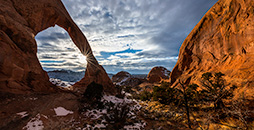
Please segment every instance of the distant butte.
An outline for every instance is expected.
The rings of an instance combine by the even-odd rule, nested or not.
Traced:
[[[157,67],[153,67],[150,71],[147,77],[147,80],[152,83],[156,83],[157,81],[157,83],[164,79],[168,79],[170,74],[170,71],[165,68],[161,66],[155,66]]]

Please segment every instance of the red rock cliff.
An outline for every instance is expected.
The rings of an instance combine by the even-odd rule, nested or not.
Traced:
[[[47,74],[42,68],[36,55],[37,51],[37,46],[34,37],[36,34],[45,29],[52,26],[58,25],[66,30],[75,44],[83,54],[87,55],[88,62],[85,77],[80,81],[74,85],[75,89],[81,88],[83,91],[87,85],[93,81],[103,85],[108,92],[112,92],[113,88],[113,85],[102,66],[100,66],[94,56],[87,40],[81,31],[71,18],[60,0],[2,0],[0,3],[0,70],[0,91],[4,92],[19,93],[24,93],[32,91],[45,92],[54,91],[53,85],[49,82]]]
[[[254,86],[254,0],[219,0],[205,15],[188,36],[183,43],[180,49],[179,58],[171,74],[170,79],[172,83],[176,84],[179,78],[186,83],[192,82],[197,83],[201,76],[205,72],[221,72],[226,74],[226,80],[231,83],[246,88]]]

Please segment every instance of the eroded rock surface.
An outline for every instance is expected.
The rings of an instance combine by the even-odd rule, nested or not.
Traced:
[[[110,92],[114,92],[113,84],[108,76],[102,66],[100,66],[94,56],[87,40],[81,31],[71,18],[60,0],[48,0],[50,1],[42,0],[5,0],[0,2],[0,72],[0,91],[14,93],[28,93],[32,91],[41,92],[50,92],[55,91],[53,85],[49,82],[49,78],[46,72],[42,68],[36,55],[37,51],[37,46],[34,37],[36,34],[45,29],[52,26],[58,25],[66,30],[75,44],[83,54],[87,56],[88,61],[85,77],[80,81],[74,85],[74,89],[78,91],[84,91],[87,85],[94,81],[99,84],[101,84],[105,87],[104,91]]]
[[[221,72],[226,75],[226,79],[229,83],[238,85],[239,87],[249,88],[254,86],[254,25],[254,0],[219,0],[205,15],[188,36],[183,43],[180,49],[179,58],[176,65],[172,71],[170,78],[171,82],[176,85],[179,78],[186,83],[197,83],[201,76],[205,72]],[[253,94],[253,87],[251,92],[248,92]]]
[[[152,83],[160,82],[162,79],[168,79],[170,74],[170,71],[166,69],[167,68],[160,66],[156,66],[158,67],[153,67],[150,71],[147,77],[147,80]]]

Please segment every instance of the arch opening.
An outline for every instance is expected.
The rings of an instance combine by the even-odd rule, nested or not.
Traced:
[[[74,44],[69,35],[64,29],[56,25],[55,27],[51,27],[38,33],[35,37],[37,44],[37,56],[43,69],[46,71],[50,79],[49,79],[52,84],[63,87],[67,87],[71,86],[82,79],[83,78],[85,74],[85,70],[87,67],[87,60],[85,54],[82,54],[75,44]]]

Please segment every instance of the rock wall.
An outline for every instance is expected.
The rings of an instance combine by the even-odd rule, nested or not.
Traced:
[[[171,74],[170,78],[171,82],[175,85],[177,84],[179,79],[187,84],[190,83],[198,83],[201,76],[204,72],[221,72],[226,74],[226,79],[229,83],[238,85],[246,90],[251,87],[253,93],[254,79],[254,10],[254,0],[219,0],[205,15],[188,36],[183,43],[180,49],[179,58]]]
[[[81,31],[71,18],[60,0],[48,0],[50,1],[42,0],[4,0],[0,2],[0,72],[0,91],[4,92],[19,93],[25,93],[33,91],[42,92],[46,92],[55,91],[53,85],[49,82],[49,78],[41,66],[36,55],[37,51],[37,46],[34,38],[36,34],[45,29],[53,26],[58,25],[66,30],[75,44],[83,54],[87,56],[88,61],[85,77],[80,81],[74,85],[75,90],[80,91],[85,89],[87,85],[93,81],[104,86],[106,91],[111,92],[114,90],[113,85],[102,66],[100,66],[94,56],[87,40]]]

